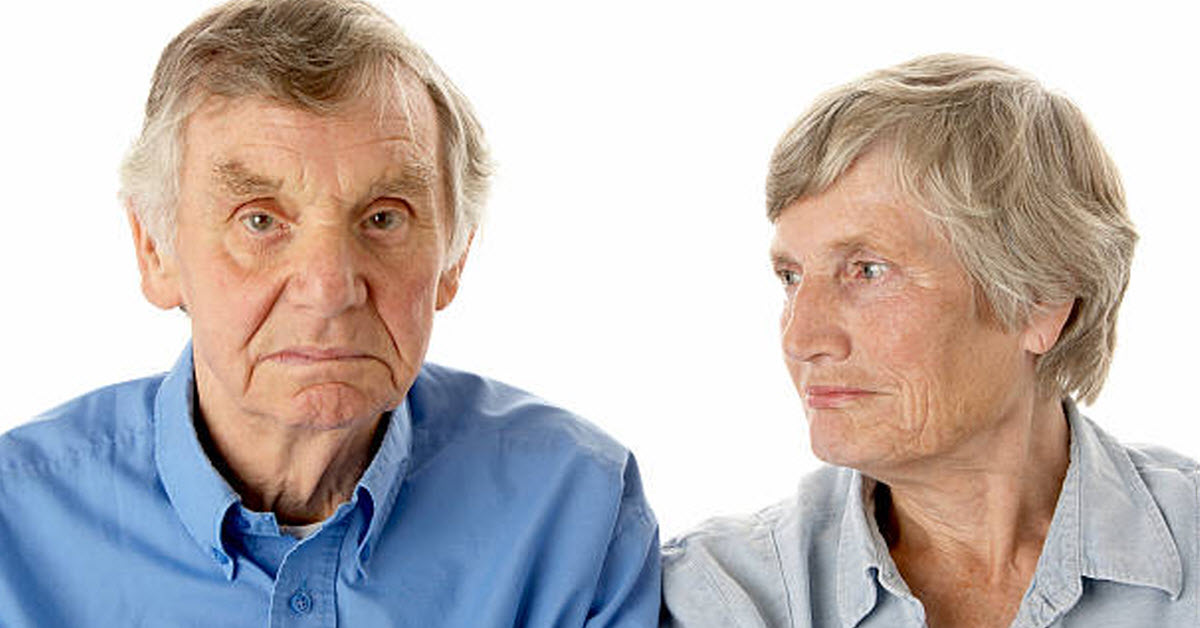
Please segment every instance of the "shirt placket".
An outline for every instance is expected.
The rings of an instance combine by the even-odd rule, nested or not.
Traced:
[[[346,530],[346,521],[342,520],[334,525],[328,525],[312,536],[297,544],[285,558],[278,572],[272,592],[269,625],[273,628],[296,627],[310,628],[323,627],[333,627],[337,625],[337,611],[335,591],[341,543]]]

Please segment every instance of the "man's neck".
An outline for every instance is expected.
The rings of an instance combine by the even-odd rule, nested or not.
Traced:
[[[250,416],[228,416],[205,412],[201,402],[196,409],[196,429],[206,453],[214,465],[241,497],[244,505],[251,510],[274,513],[280,524],[299,525],[323,521],[352,496],[355,487],[374,455],[386,427],[380,416],[335,429],[317,429],[285,426],[264,417]]]

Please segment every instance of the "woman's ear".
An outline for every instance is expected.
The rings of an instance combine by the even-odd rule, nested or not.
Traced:
[[[1075,305],[1075,300],[1052,304],[1040,304],[1036,307],[1024,332],[1022,340],[1023,348],[1036,355],[1041,355],[1050,351],[1057,342],[1065,325]]]

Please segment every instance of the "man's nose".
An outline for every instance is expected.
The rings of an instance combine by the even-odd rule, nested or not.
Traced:
[[[297,306],[311,310],[324,317],[333,317],[366,301],[367,289],[353,235],[348,229],[337,225],[320,225],[313,227],[299,238],[298,246],[293,247],[291,262],[292,269],[287,288],[287,299]]]
[[[851,352],[851,339],[844,324],[839,286],[833,278],[805,277],[800,284],[793,289],[784,307],[781,319],[781,341],[785,356],[788,361],[813,363],[825,361],[834,362],[845,360]]]

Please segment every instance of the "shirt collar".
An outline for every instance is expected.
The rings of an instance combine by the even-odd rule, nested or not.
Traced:
[[[374,458],[363,474],[356,490],[356,497],[367,516],[367,527],[361,532],[357,553],[359,576],[366,576],[366,567],[376,543],[392,513],[404,478],[410,466],[412,446],[412,420],[408,399],[388,415],[388,425]]]
[[[855,626],[873,610],[877,600],[877,582],[897,596],[912,595],[892,560],[886,543],[877,527],[874,511],[874,493],[878,482],[855,471],[850,471],[851,475],[840,531],[837,561],[837,605],[844,626]]]
[[[1068,400],[1063,405],[1071,430],[1071,460],[1037,569],[1032,594],[1042,597],[1052,611],[1060,613],[1070,608],[1082,595],[1082,577],[1157,588],[1176,598],[1182,593],[1182,560],[1170,531],[1149,490],[1124,448],[1080,414],[1074,403]]]
[[[1064,410],[1071,429],[1070,462],[1029,594],[1038,598],[1030,613],[1058,615],[1072,607],[1082,594],[1082,577],[1159,588],[1176,599],[1182,592],[1182,560],[1166,522],[1124,448],[1079,413],[1073,401],[1064,400]],[[875,522],[873,510],[875,481],[853,470],[841,526],[837,565],[839,611],[845,626],[855,626],[876,606],[877,581],[892,593],[903,597],[911,594],[899,574]]]
[[[194,376],[192,346],[189,342],[179,359],[163,381],[156,396],[154,410],[156,464],[166,493],[188,532],[231,580],[235,576],[234,561],[223,541],[222,531],[229,512],[241,499],[214,467],[201,446],[194,424]],[[357,501],[367,515],[366,527],[361,530],[358,548],[358,568],[363,574],[374,545],[391,514],[404,477],[409,465],[412,443],[411,417],[407,400],[387,415],[388,425],[374,458],[360,479],[350,506]],[[345,503],[333,517],[340,517],[346,509]]]
[[[190,341],[173,368],[165,377],[156,395],[154,409],[155,449],[156,465],[166,493],[191,536],[221,568],[230,580],[234,574],[234,563],[222,540],[222,529],[226,514],[240,499],[211,463],[201,446],[195,430],[193,397],[194,385],[192,350]]]

